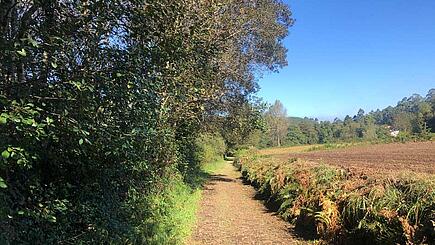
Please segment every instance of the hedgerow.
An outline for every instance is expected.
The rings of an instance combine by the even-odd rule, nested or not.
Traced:
[[[250,96],[259,88],[254,77],[262,69],[275,71],[286,64],[285,55],[286,51],[282,43],[293,21],[288,7],[281,1],[269,0],[264,1],[128,0],[91,1],[36,0],[30,1],[8,0],[1,3],[0,14],[0,244],[144,244],[155,241],[178,243],[176,238],[160,238],[176,233],[172,225],[177,201],[198,184],[201,163],[215,153],[202,152],[195,141],[203,134],[223,133],[224,139],[235,138],[226,135],[243,135],[257,126],[245,119],[256,113]],[[240,125],[225,130],[226,125]]]
[[[293,158],[286,163],[269,156],[261,156],[252,149],[248,152],[239,152],[236,164],[240,169],[245,179],[255,185],[261,193],[280,205],[279,212],[283,218],[295,224],[295,228],[323,240],[325,243],[346,244],[428,244],[435,242],[435,180],[432,175],[428,177],[410,176],[400,176],[395,179],[377,179],[355,176],[346,170],[326,165],[315,165]]]

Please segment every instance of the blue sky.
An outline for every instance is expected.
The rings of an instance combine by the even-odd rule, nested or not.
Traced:
[[[282,101],[290,116],[315,117],[324,120],[356,114],[359,108],[368,111],[393,105],[406,96],[418,93],[424,96],[430,88],[435,88],[435,0],[287,0],[296,22],[285,41],[285,45],[288,49],[288,66],[276,73],[265,74],[259,81],[261,89],[258,95],[271,103],[278,99]]]

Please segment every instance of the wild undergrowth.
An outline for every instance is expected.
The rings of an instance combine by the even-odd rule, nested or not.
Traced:
[[[189,237],[196,219],[196,213],[201,195],[201,191],[198,189],[192,188],[184,182],[180,176],[169,179],[164,185],[162,192],[152,195],[148,198],[148,202],[151,203],[151,213],[145,223],[147,227],[148,234],[145,237],[144,244],[184,244],[185,240]]]
[[[210,174],[214,173],[220,169],[223,168],[226,163],[227,162],[223,159],[219,159],[219,160],[205,164],[202,166],[203,172],[204,170],[206,174]]]
[[[199,203],[202,193],[201,188],[211,174],[221,168],[225,162],[222,149],[225,150],[225,142],[221,147],[213,148],[215,142],[223,142],[223,140],[217,136],[203,135],[197,139],[196,144],[198,148],[197,152],[199,156],[207,155],[207,158],[202,158],[199,169],[189,171],[189,176],[184,176],[177,174],[171,176],[162,181],[161,192],[156,192],[147,199],[147,203],[151,203],[148,218],[145,223],[148,232],[144,235],[144,240],[135,242],[141,244],[153,244],[157,245],[164,244],[185,244],[190,236],[194,225],[196,221],[196,214],[199,207]]]
[[[313,238],[320,239],[327,244],[433,244],[435,240],[435,178],[431,176],[425,178],[415,175],[399,176],[394,179],[378,179],[358,177],[345,170],[326,165],[314,165],[295,159],[284,162],[269,156],[261,156],[254,150],[239,153],[236,163],[239,167],[245,179],[252,183],[261,193],[280,206],[279,213],[283,218],[295,224],[296,231],[303,231],[303,235]]]

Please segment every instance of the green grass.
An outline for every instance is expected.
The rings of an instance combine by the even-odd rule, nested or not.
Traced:
[[[201,189],[193,189],[182,180],[181,176],[178,177],[169,180],[162,192],[153,195],[149,200],[151,204],[152,219],[146,221],[147,229],[153,235],[148,237],[144,243],[147,244],[157,245],[164,244],[185,244],[187,238],[190,237],[193,228],[196,221],[196,213],[199,207],[199,202],[201,198]]]
[[[152,203],[152,220],[145,221],[152,236],[145,241],[145,244],[157,245],[164,244],[185,244],[191,235],[197,219],[196,215],[198,210],[202,194],[201,186],[205,183],[210,175],[223,167],[226,162],[224,159],[204,164],[201,169],[193,176],[188,177],[192,179],[188,183],[179,175],[169,178],[163,191],[152,196],[149,201]]]
[[[327,150],[339,149],[352,147],[354,146],[367,145],[372,143],[370,142],[353,142],[351,143],[328,143],[311,147],[306,150],[308,152],[312,151]]]
[[[209,174],[215,173],[216,172],[223,167],[226,163],[226,161],[222,159],[220,160],[205,164],[202,167],[203,171],[204,171]]]

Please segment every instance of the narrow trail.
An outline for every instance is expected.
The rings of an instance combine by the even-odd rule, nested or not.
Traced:
[[[292,226],[267,209],[260,201],[255,199],[256,192],[253,187],[243,184],[240,173],[232,166],[229,161],[224,166],[211,177],[211,181],[204,188],[200,209],[198,213],[198,220],[192,236],[188,244],[198,245],[205,244],[209,245],[216,244],[222,244],[226,245],[237,244],[303,244],[303,242],[299,241],[292,235],[291,230]]]

